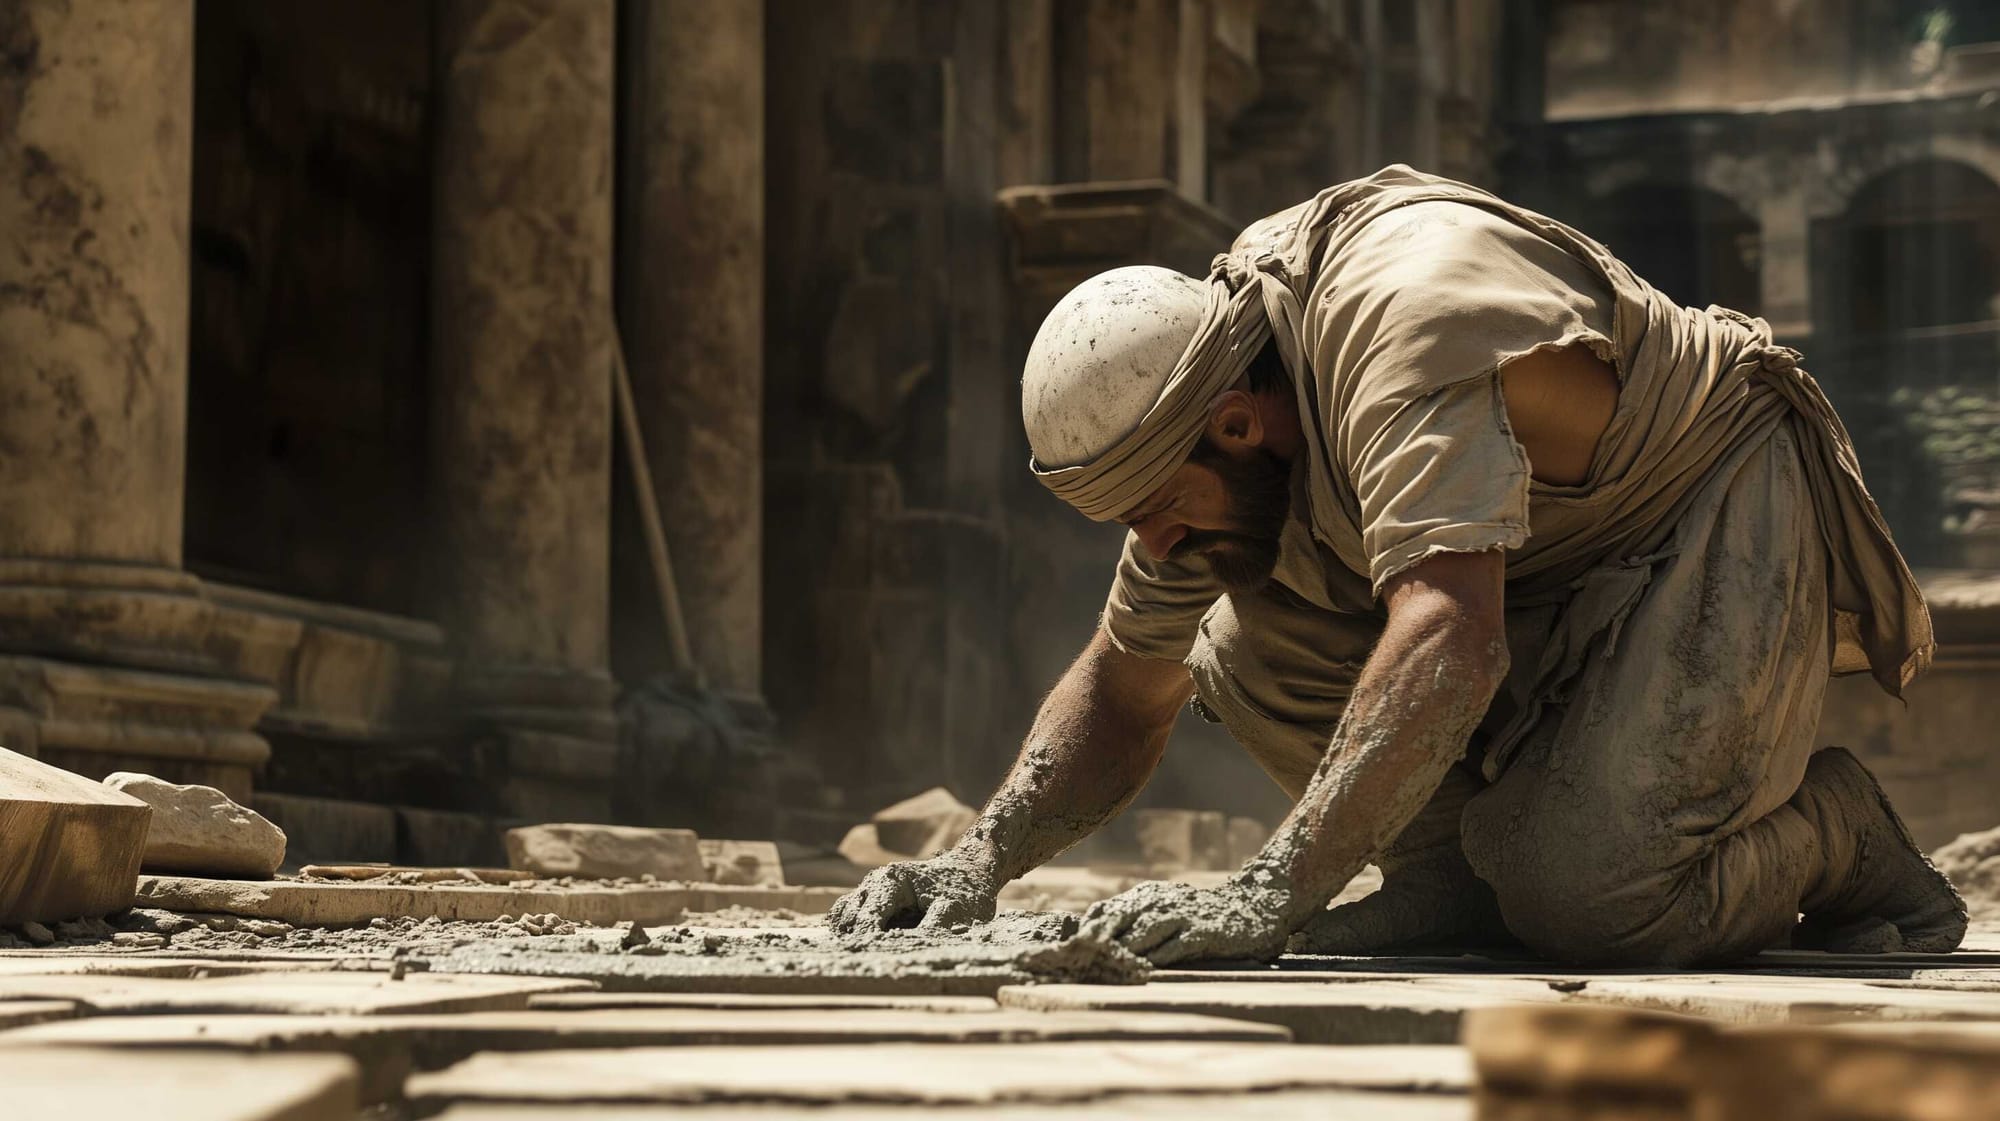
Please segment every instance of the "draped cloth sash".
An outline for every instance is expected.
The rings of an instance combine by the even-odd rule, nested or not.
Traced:
[[[1312,456],[1313,534],[1323,542],[1339,537],[1320,521],[1347,517],[1346,486],[1326,447],[1320,381],[1353,377],[1410,377],[1412,372],[1323,369],[1330,356],[1311,339],[1305,297],[1348,231],[1392,208],[1428,200],[1451,200],[1493,211],[1561,246],[1602,276],[1615,295],[1622,404],[1604,440],[1622,481],[1605,481],[1587,500],[1608,525],[1672,520],[1677,494],[1738,447],[1787,422],[1800,434],[1806,472],[1829,552],[1829,595],[1836,618],[1835,673],[1866,669],[1894,696],[1929,665],[1935,647],[1927,607],[1862,478],[1851,440],[1819,386],[1799,365],[1799,352],[1775,344],[1766,322],[1722,308],[1683,309],[1647,285],[1592,238],[1471,186],[1396,165],[1367,178],[1331,186],[1308,202],[1255,224],[1212,263],[1206,313],[1157,402],[1133,432],[1089,464],[1052,470],[1030,461],[1042,483],[1096,521],[1127,516],[1184,462],[1203,434],[1210,403],[1238,380],[1267,341],[1274,342],[1296,383]],[[1589,574],[1550,572],[1572,591],[1590,584]],[[1537,574],[1509,569],[1509,587],[1534,585]]]

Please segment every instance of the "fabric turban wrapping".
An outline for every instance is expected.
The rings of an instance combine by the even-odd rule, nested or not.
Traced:
[[[1030,457],[1030,469],[1048,488],[1094,521],[1121,519],[1161,486],[1188,457],[1204,433],[1210,404],[1242,376],[1272,334],[1273,313],[1295,323],[1297,300],[1282,280],[1261,268],[1274,262],[1265,254],[1253,260],[1225,254],[1217,257],[1209,280],[1207,304],[1194,336],[1166,382],[1160,396],[1133,431],[1087,464],[1048,470]]]

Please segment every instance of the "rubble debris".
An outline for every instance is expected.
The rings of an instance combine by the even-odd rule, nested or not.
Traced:
[[[714,840],[702,839],[699,843],[706,881],[725,885],[783,887],[786,883],[777,844],[769,841]]]
[[[1228,816],[1219,812],[1182,809],[1149,809],[1133,811],[1133,826],[1144,861],[1157,875],[1192,870],[1212,871],[1229,870],[1237,865],[1230,857]]]
[[[247,879],[270,879],[285,859],[286,833],[257,812],[238,803],[213,786],[175,784],[144,773],[117,772],[103,779],[105,787],[130,795],[153,807],[142,864],[143,871]]]
[[[943,787],[935,787],[879,811],[872,816],[876,839],[885,850],[921,859],[936,855],[952,847],[977,818],[977,812],[961,802]]]
[[[722,931],[680,926],[650,930],[651,942],[619,953],[607,931],[592,938],[545,944],[469,943],[423,957],[434,971],[572,977],[600,982],[608,988],[667,992],[709,990],[764,993],[989,995],[1003,985],[1047,981],[1069,981],[1116,985],[1139,983],[1149,972],[1144,962],[1120,948],[1075,937],[1076,916],[1008,912],[989,922],[951,931],[894,930],[836,942],[824,928]]]
[[[509,867],[554,876],[608,878],[652,875],[661,880],[699,882],[705,878],[698,837],[692,830],[647,828],[596,824],[552,823],[511,829],[505,836]]]
[[[15,752],[0,749],[0,851],[10,855],[0,870],[0,926],[106,915],[132,904],[152,810],[141,800]]]
[[[1965,900],[1970,916],[1976,920],[2000,920],[2000,826],[1983,832],[1964,834],[1937,850],[1933,857],[1934,863],[1953,883]]]

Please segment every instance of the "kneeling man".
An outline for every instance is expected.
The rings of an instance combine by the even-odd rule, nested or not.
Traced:
[[[972,830],[946,855],[876,870],[833,911],[839,930],[950,925],[991,917],[1000,886],[1053,857],[1119,813],[1152,774],[1182,705],[1223,724],[1296,802],[1268,845],[1221,888],[1151,883],[1093,907],[1083,929],[1159,962],[1514,940],[1559,961],[1680,966],[1723,962],[1784,944],[1852,951],[1949,951],[1964,934],[1964,903],[1913,843],[1870,774],[1846,751],[1812,742],[1830,674],[1865,671],[1896,695],[1928,664],[1933,646],[1926,608],[1860,477],[1850,441],[1822,393],[1764,323],[1727,309],[1678,307],[1585,235],[1474,188],[1398,166],[1330,189],[1247,230],[1204,281],[1145,266],[1102,273],[1065,296],[1038,331],[1023,374],[1023,411],[1037,476],[1084,515],[1131,528],[1098,632],[1047,698],[1018,760]],[[1371,860],[1385,873],[1381,892],[1329,910],[1326,902]]]

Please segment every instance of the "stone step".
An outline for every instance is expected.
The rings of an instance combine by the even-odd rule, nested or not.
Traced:
[[[1451,985],[1415,979],[1325,983],[1301,980],[1288,984],[1212,982],[1207,984],[1153,983],[1137,986],[1039,985],[1002,988],[996,996],[1002,1006],[1044,1011],[1083,1010],[1138,1012],[1177,1012],[1226,1017],[1284,1026],[1302,1043],[1365,1045],[1456,1043],[1462,1014],[1468,1009],[1526,1002],[1548,1002],[1562,999],[1543,982],[1505,978],[1483,978]]]
[[[113,1054],[97,1048],[45,1048],[0,1052],[0,1086],[4,1086],[8,1116],[26,1118],[144,1118],[148,1121],[356,1121],[358,1075],[350,1059],[328,1055],[252,1056],[228,1054]]]
[[[589,989],[587,982],[555,979],[407,974],[398,981],[380,973],[276,970],[187,979],[67,974],[0,977],[0,1000],[71,1000],[89,1014],[210,1014],[367,1015],[522,1010],[533,995]]]
[[[457,1103],[784,1103],[799,1104],[897,1103],[925,1107],[960,1107],[1015,1102],[1087,1102],[1124,1094],[1228,1093],[1296,1089],[1352,1089],[1461,1094],[1471,1087],[1471,1067],[1465,1052],[1455,1047],[1342,1047],[1232,1043],[1148,1042],[1144,1043],[884,1044],[782,1048],[764,1047],[654,1048],[477,1055],[442,1072],[412,1076],[406,1093],[418,1113]]]

